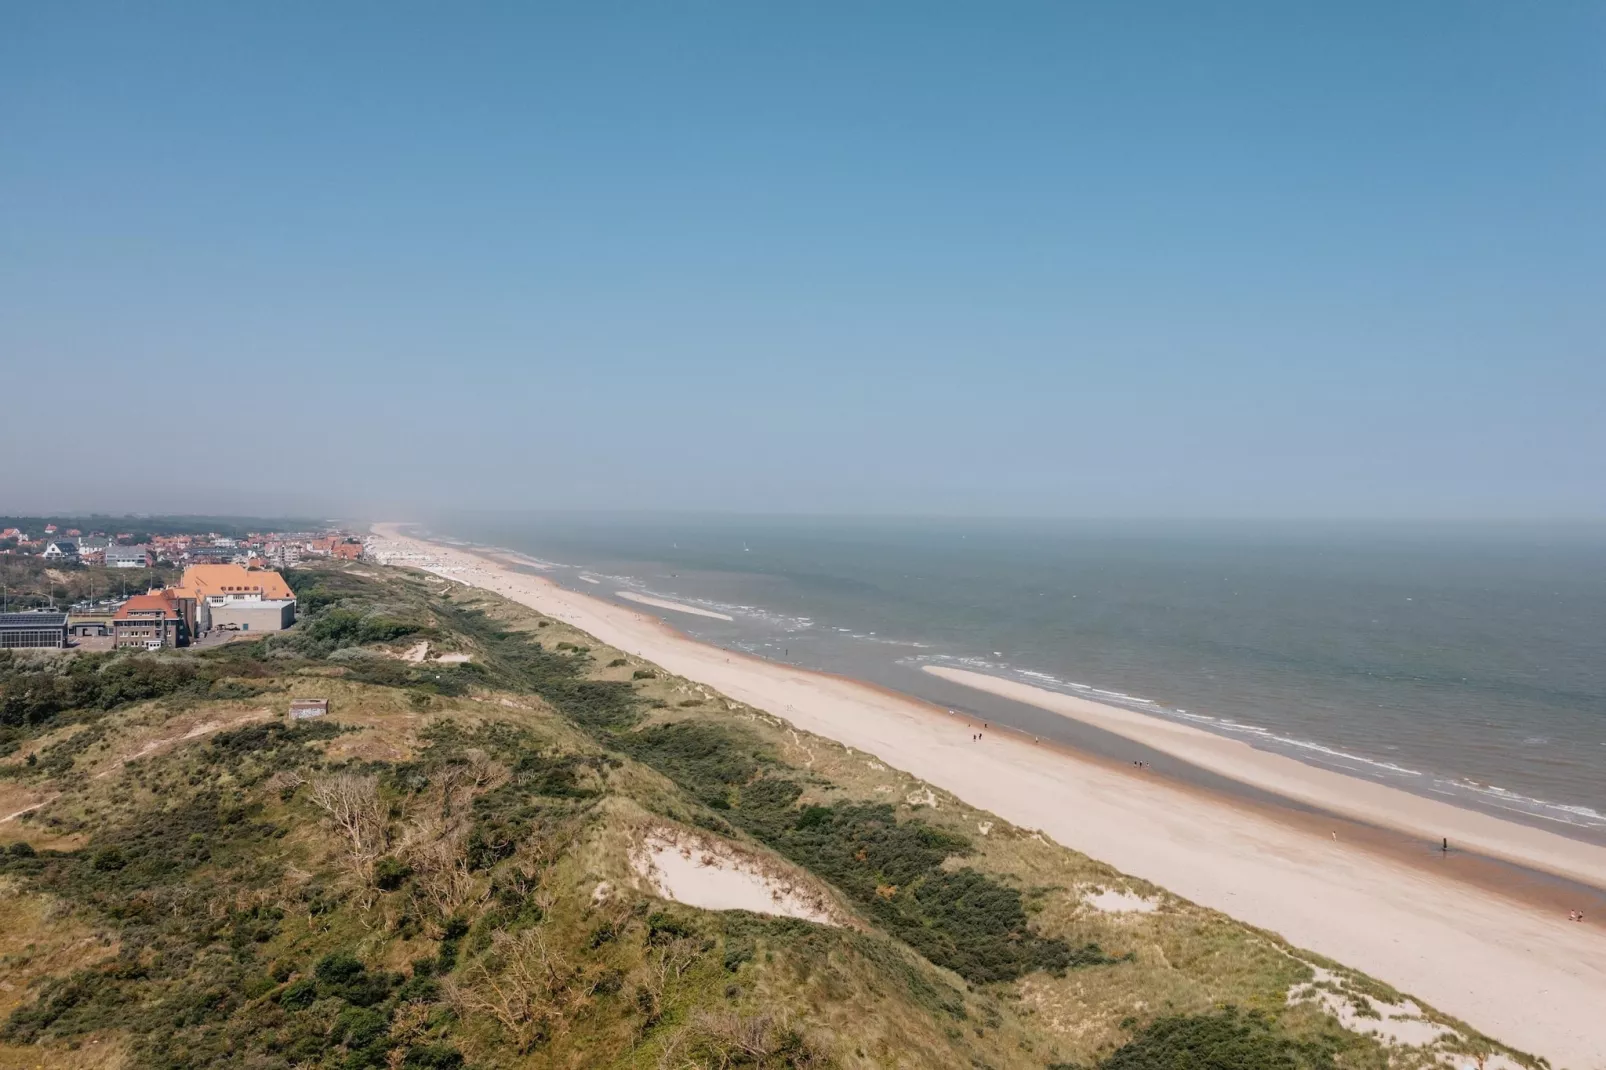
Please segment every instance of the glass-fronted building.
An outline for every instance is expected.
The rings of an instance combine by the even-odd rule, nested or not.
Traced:
[[[0,648],[36,648],[61,649],[67,647],[68,635],[68,614],[51,612],[0,613]]]

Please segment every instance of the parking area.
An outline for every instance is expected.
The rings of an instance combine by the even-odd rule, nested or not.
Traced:
[[[263,633],[255,633],[221,629],[215,629],[190,643],[191,648],[209,648],[225,645],[231,642],[260,638]]]

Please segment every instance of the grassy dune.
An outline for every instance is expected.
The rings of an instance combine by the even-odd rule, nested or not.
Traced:
[[[692,684],[498,597],[412,573],[360,565],[293,572],[305,617],[290,633],[199,653],[0,658],[0,819],[0,845],[0,1066],[262,1067],[866,1067],[1299,1068],[1428,1066],[1451,1051],[1537,1066],[1427,1009],[1423,1019],[1445,1026],[1433,1047],[1391,1045],[1341,1026],[1331,1009],[1378,1022],[1404,998],[1383,986],[998,820],[881,763]],[[693,907],[655,897],[638,860],[649,835],[693,835],[811,888],[841,925]],[[328,697],[330,717],[290,726],[283,712],[295,697]],[[423,661],[400,657],[427,641]]]

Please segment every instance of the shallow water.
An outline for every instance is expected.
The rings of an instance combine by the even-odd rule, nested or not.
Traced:
[[[439,533],[516,550],[552,564],[552,578],[591,595],[633,590],[729,614],[732,621],[652,609],[689,634],[721,645],[882,683],[957,706],[964,698],[916,669],[926,662],[959,665],[1179,719],[1320,765],[1595,837],[1606,828],[1606,537],[1600,528],[1121,525],[1079,523],[531,516],[513,519],[449,518],[431,525]]]

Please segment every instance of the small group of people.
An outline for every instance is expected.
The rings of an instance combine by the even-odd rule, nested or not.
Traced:
[[[1134,767],[1141,769],[1145,769],[1149,767],[1149,762],[1138,760],[1134,760],[1132,763]]]
[[[1569,910],[1569,920],[1576,922],[1584,922],[1584,915],[1582,911],[1576,910]]]

